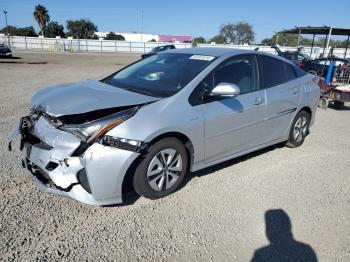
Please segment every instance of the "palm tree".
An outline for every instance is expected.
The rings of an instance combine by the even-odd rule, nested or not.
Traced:
[[[50,17],[48,13],[48,10],[43,6],[39,4],[40,5],[35,6],[35,9],[33,15],[39,26],[40,27],[42,36],[44,36],[44,30],[46,26],[46,24],[50,21]]]

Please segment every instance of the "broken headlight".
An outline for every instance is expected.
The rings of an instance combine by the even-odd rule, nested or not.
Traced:
[[[100,141],[101,144],[104,145],[121,149],[129,151],[140,152],[146,148],[147,144],[143,142],[140,141],[123,138],[112,137],[107,135],[105,135]]]
[[[116,126],[120,124],[130,117],[135,114],[139,107],[135,107],[130,109],[129,109],[110,115],[106,117],[86,123],[80,124],[71,124],[63,125],[59,127],[60,129],[74,134],[79,137],[83,141],[88,143],[88,144],[93,142],[97,139]]]

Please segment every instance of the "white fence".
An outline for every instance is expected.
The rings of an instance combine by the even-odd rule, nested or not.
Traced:
[[[113,52],[136,53],[144,53],[148,52],[153,48],[161,45],[170,44],[174,43],[154,42],[133,42],[109,40],[73,39],[74,40],[66,39],[32,37],[10,36],[8,39],[5,35],[0,35],[0,43],[8,43],[12,49],[30,49],[57,52]],[[268,46],[250,45],[232,45],[210,44],[199,44],[198,47],[215,47],[236,48],[252,50],[259,47],[259,51],[262,51],[272,53],[276,53],[275,50]],[[312,51],[312,57],[316,58],[323,52],[323,48],[318,47],[314,47]],[[335,48],[333,52],[335,56],[344,57],[345,52],[345,48]],[[175,43],[176,48],[187,48],[192,47],[192,43]],[[291,51],[296,50],[296,47],[279,47],[284,51],[290,50]],[[311,47],[304,47],[304,52],[310,55]],[[350,57],[350,49],[347,53],[347,57]],[[327,55],[329,50],[326,50],[325,55]]]

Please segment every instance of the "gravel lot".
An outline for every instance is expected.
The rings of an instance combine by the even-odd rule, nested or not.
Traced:
[[[283,209],[291,219],[294,238],[311,246],[320,261],[350,261],[350,105],[342,110],[318,110],[315,124],[302,147],[295,149],[275,146],[191,175],[183,188],[171,196],[155,201],[131,198],[129,204],[107,208],[84,205],[58,196],[42,193],[20,167],[19,149],[8,153],[5,140],[18,118],[27,113],[32,95],[41,88],[50,85],[86,79],[98,79],[137,59],[138,55],[77,54],[16,53],[22,58],[10,60],[0,59],[0,136],[1,140],[0,173],[0,260],[96,260],[169,260],[183,261],[196,260],[249,261],[257,249],[269,244],[265,232],[264,212],[273,209]]]

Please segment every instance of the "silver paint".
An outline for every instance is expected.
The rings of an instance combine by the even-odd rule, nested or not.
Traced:
[[[57,117],[64,115],[78,114],[92,111],[102,109],[135,105],[156,101],[158,99],[111,86],[95,80],[89,80],[75,83],[54,86],[43,89],[36,93],[32,98],[32,106],[39,106],[48,114]]]

